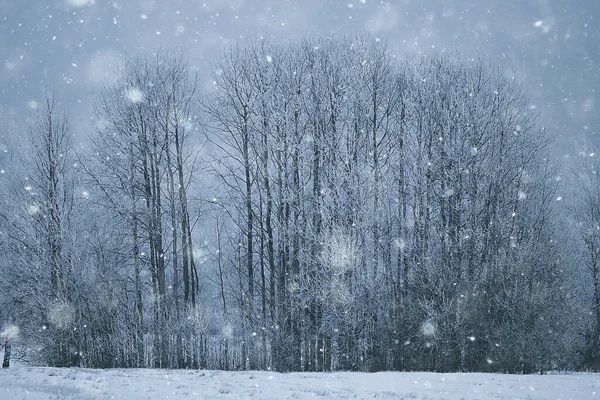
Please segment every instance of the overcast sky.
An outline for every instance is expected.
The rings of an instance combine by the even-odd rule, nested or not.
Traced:
[[[563,155],[573,150],[564,144],[586,137],[600,144],[599,118],[600,102],[600,0],[395,0],[385,1],[363,0],[130,0],[0,0],[0,106],[7,117],[20,120],[32,115],[42,95],[44,83],[57,93],[70,118],[74,131],[80,131],[89,121],[92,107],[103,85],[108,83],[119,60],[130,55],[162,47],[180,46],[185,48],[194,66],[208,82],[210,65],[230,44],[264,35],[279,41],[297,38],[307,32],[325,35],[364,32],[387,39],[393,51],[398,55],[435,50],[462,54],[466,57],[482,55],[508,68],[514,68],[524,76],[531,94],[531,105],[541,112],[547,125],[559,135],[557,150]]]

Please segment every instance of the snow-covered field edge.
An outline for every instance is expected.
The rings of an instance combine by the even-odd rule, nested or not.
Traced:
[[[193,370],[123,369],[105,370],[70,368],[63,369],[17,365],[8,369],[0,370],[0,399],[6,400],[19,399],[179,399],[184,398],[207,399],[389,399],[457,400],[504,399],[548,399],[573,400],[600,399],[600,374],[586,373],[574,373],[539,375],[510,375],[479,373],[454,373],[398,372],[364,373],[346,372],[324,373],[277,373],[265,371],[245,371],[241,372]]]

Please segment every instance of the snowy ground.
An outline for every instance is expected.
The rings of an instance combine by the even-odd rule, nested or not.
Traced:
[[[211,399],[422,399],[430,400],[535,399],[571,399],[575,400],[600,399],[600,374],[544,375],[450,374],[422,373],[400,373],[390,372],[370,374],[362,373],[294,373],[199,371],[181,370],[100,370],[40,368],[18,366],[0,370],[0,400],[23,399],[178,399],[182,398]]]

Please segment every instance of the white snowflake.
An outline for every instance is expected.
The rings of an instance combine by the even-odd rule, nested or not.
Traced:
[[[430,337],[434,336],[436,332],[436,328],[434,324],[430,321],[426,321],[421,327],[421,332],[424,336],[429,337]]]
[[[135,104],[142,102],[144,100],[144,96],[141,90],[137,88],[131,88],[127,90],[125,95],[127,99],[131,102]]]
[[[83,7],[87,5],[91,5],[95,4],[95,0],[66,0],[66,3],[71,6],[74,7]]]

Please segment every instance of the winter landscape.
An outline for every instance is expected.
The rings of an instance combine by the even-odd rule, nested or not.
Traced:
[[[52,0],[47,2],[0,0],[0,362],[0,399],[197,398],[589,399],[598,397],[600,370],[600,179],[598,94],[600,90],[600,3],[594,0],[316,1]]]

